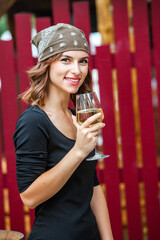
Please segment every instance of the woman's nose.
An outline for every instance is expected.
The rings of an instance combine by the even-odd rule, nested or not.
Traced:
[[[73,74],[79,75],[80,73],[80,68],[78,63],[73,63],[71,71]]]

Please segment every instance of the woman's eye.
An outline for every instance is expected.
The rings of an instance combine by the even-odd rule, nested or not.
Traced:
[[[64,62],[69,62],[69,59],[67,58],[62,58],[61,61]]]
[[[87,64],[88,62],[88,60],[82,60],[81,63],[83,64]]]

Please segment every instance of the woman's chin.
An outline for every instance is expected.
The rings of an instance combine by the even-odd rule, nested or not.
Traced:
[[[78,86],[77,88],[71,89],[69,91],[70,94],[74,94],[78,92],[79,88]]]

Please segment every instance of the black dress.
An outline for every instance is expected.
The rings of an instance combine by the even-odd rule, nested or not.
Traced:
[[[96,172],[96,161],[89,161],[83,160],[67,182],[60,191],[48,200],[36,207],[35,212],[35,221],[30,235],[28,240],[100,240],[100,238],[95,217],[91,209],[90,204],[93,192],[93,187],[99,184]],[[13,136],[16,154],[16,164],[17,182],[20,194],[30,186],[30,185],[37,177],[57,164],[71,149],[74,145],[75,141],[64,136],[53,124],[45,112],[35,105],[36,106],[29,106],[17,121],[16,130]],[[88,156],[94,155],[94,151],[92,151]],[[74,110],[71,111],[74,115]]]

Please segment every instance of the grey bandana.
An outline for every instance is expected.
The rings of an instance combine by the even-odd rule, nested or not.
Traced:
[[[40,62],[47,59],[47,58],[51,57],[56,54],[71,50],[81,50],[87,52],[89,55],[89,47],[83,31],[71,25],[62,23],[59,23],[59,24],[52,26],[41,31],[34,36],[31,42],[33,44],[37,47],[39,53],[38,62]]]

